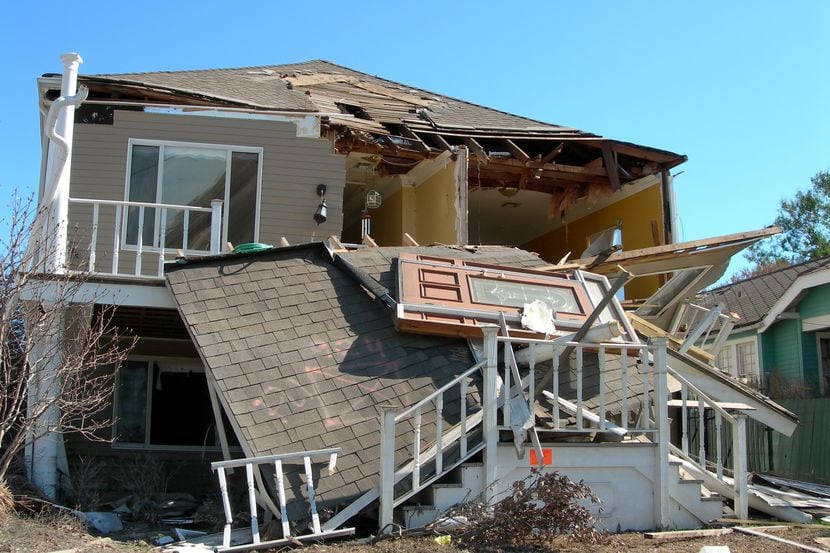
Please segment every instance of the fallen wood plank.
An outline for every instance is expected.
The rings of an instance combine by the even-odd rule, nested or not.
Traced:
[[[739,527],[734,527],[733,530],[737,532],[764,538],[781,543],[783,543],[807,551],[814,553],[827,553],[827,551],[822,549],[816,548],[797,542],[762,532],[747,528]]]
[[[681,531],[650,532],[644,533],[644,538],[653,540],[662,541],[685,539],[723,535],[732,533],[732,528],[716,528],[712,529],[689,530]]]

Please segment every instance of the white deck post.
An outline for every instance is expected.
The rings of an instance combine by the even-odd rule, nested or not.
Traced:
[[[668,528],[671,524],[670,516],[669,475],[670,427],[668,417],[668,403],[667,358],[667,338],[660,337],[651,339],[650,343],[654,349],[653,353],[655,382],[655,394],[654,403],[657,433],[656,438],[657,444],[655,466],[654,492],[655,522],[662,528]]]
[[[211,221],[210,244],[210,248],[211,254],[215,255],[221,253],[221,241],[222,219],[222,207],[223,201],[218,199],[213,199],[211,202]]]
[[[383,534],[391,531],[391,525],[393,521],[394,503],[395,467],[394,461],[395,453],[395,415],[396,407],[390,406],[382,406],[381,432],[380,465],[379,530]]]
[[[491,504],[495,496],[495,483],[497,479],[497,464],[498,442],[496,382],[498,361],[497,354],[497,335],[499,327],[495,325],[484,325],[482,328],[484,340],[484,352],[486,363],[484,368],[483,403],[483,439],[485,443],[484,452],[484,496],[487,504]]]
[[[734,500],[735,514],[740,520],[744,520],[748,519],[748,494],[747,471],[747,452],[746,423],[747,415],[743,413],[738,412],[733,415],[736,421],[732,430],[733,448],[734,494]]]

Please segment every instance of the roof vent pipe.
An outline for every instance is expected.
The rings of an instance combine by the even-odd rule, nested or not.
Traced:
[[[83,86],[77,91],[78,68],[83,59],[76,53],[66,53],[60,56],[64,66],[61,85],[61,96],[52,102],[45,123],[45,132],[50,140],[46,173],[47,177],[41,207],[48,210],[48,227],[42,238],[55,237],[49,245],[43,239],[47,260],[46,271],[60,274],[64,271],[66,259],[69,186],[75,108],[87,98],[88,89]]]

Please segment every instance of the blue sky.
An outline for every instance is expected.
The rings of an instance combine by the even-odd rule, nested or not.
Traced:
[[[40,152],[35,78],[45,72],[60,72],[59,54],[77,50],[85,59],[80,71],[87,74],[263,65],[322,58],[376,75],[544,121],[571,126],[613,138],[667,149],[688,155],[689,161],[675,169],[683,240],[759,228],[773,221],[779,200],[809,186],[810,176],[830,166],[830,2],[708,2],[607,1],[557,2],[319,2],[310,0],[302,2],[211,2],[73,3],[44,2],[6,5],[0,42],[6,66],[0,88],[0,194],[36,190]]]

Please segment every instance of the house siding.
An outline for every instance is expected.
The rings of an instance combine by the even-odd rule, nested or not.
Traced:
[[[823,315],[830,313],[830,284],[826,284],[811,289],[799,304],[799,311],[802,319]]]
[[[800,320],[782,320],[775,324],[763,334],[765,372],[786,379],[801,379],[802,375],[801,366],[801,337]]]
[[[261,186],[259,242],[275,244],[283,237],[293,243],[309,242],[340,234],[342,226],[342,198],[345,181],[345,157],[334,154],[329,140],[297,137],[295,124],[286,122],[116,111],[113,125],[76,124],[70,190],[70,198],[121,200],[125,198],[126,171],[129,139],[161,140],[263,148],[261,163],[262,180]],[[76,265],[84,264],[91,232],[92,206],[71,205],[69,219],[71,236],[78,251],[74,258]],[[99,270],[111,269],[115,213],[112,207],[100,210],[96,259]],[[328,220],[317,227],[312,217],[319,202],[316,190],[318,184],[327,185]],[[133,272],[136,253],[122,250],[119,262],[121,272]],[[157,267],[158,254],[144,254],[142,274],[154,273]]]

